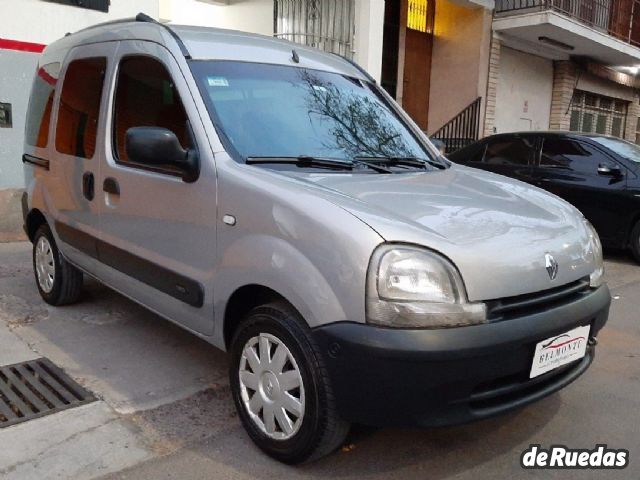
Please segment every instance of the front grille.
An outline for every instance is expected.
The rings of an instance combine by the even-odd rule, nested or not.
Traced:
[[[582,374],[589,366],[593,359],[593,347],[587,349],[585,356],[581,359],[555,369],[540,376],[530,379],[527,372],[523,372],[480,384],[474,388],[470,397],[469,406],[473,412],[483,415],[490,415],[515,406],[524,404],[547,395],[569,383]]]
[[[41,358],[36,360],[0,367],[0,428],[6,427],[29,420],[94,401],[94,397],[46,358]]]
[[[516,317],[523,314],[530,314],[569,302],[577,299],[589,291],[590,287],[589,277],[585,277],[576,281],[555,288],[534,293],[487,301],[487,312],[489,321],[498,321]]]

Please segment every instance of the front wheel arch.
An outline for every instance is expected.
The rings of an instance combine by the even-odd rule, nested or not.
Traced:
[[[295,307],[282,295],[276,291],[263,285],[255,284],[251,284],[240,287],[234,291],[227,301],[224,315],[223,326],[223,336],[225,348],[228,350],[234,335],[239,325],[248,313],[256,307],[267,304],[277,302],[281,302],[286,304],[303,318]]]

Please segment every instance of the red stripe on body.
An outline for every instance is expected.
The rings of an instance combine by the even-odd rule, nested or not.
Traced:
[[[28,42],[0,38],[0,49],[21,51],[35,53],[41,53],[47,45]]]

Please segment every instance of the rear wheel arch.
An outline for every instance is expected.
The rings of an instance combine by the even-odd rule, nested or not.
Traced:
[[[26,232],[30,241],[33,242],[36,233],[42,224],[47,224],[47,220],[41,211],[35,208],[31,209],[27,215],[25,222]]]

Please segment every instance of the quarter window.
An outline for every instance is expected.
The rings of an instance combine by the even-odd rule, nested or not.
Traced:
[[[44,148],[47,146],[50,127],[51,111],[52,111],[55,88],[58,78],[60,70],[60,63],[55,62],[39,67],[36,73],[33,84],[26,120],[25,136],[27,144],[35,147]]]
[[[56,148],[58,152],[84,158],[92,158],[95,152],[101,98],[107,62],[105,58],[88,58],[74,61],[69,64],[64,80],[59,109],[56,130]]]
[[[483,162],[490,165],[502,165],[525,166],[529,164],[530,157],[533,150],[533,140],[525,138],[510,138],[512,139],[497,140],[488,144],[483,161]]]
[[[184,149],[192,148],[188,128],[187,116],[179,95],[167,69],[158,61],[150,57],[136,56],[123,58],[120,64],[115,95],[113,137],[114,153],[118,161],[128,163],[129,159],[126,151],[125,140],[127,130],[133,127],[160,127],[168,129],[174,132]]]
[[[599,151],[584,143],[572,140],[548,138],[544,140],[540,165],[547,168],[561,168],[588,174],[596,174],[599,165],[603,159]]]

